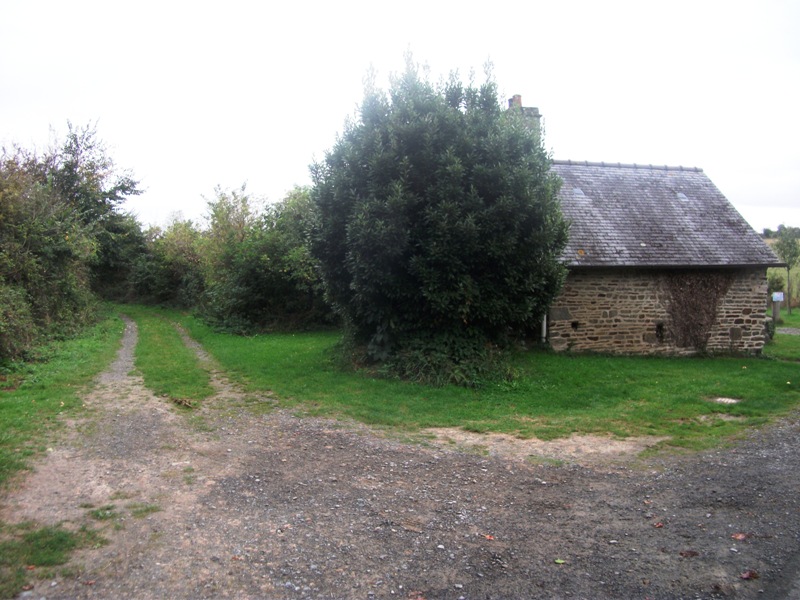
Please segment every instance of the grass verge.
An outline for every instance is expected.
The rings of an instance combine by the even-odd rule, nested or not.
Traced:
[[[502,432],[524,437],[551,439],[577,433],[624,437],[646,435],[669,437],[666,446],[696,449],[712,447],[740,435],[748,428],[785,414],[800,403],[800,384],[795,363],[755,358],[679,358],[578,356],[539,352],[519,352],[512,361],[520,376],[516,381],[470,390],[452,386],[436,388],[392,380],[383,380],[337,369],[331,354],[340,337],[335,333],[274,334],[241,338],[215,332],[197,319],[186,316],[182,321],[189,331],[230,373],[251,391],[272,391],[283,406],[295,407],[308,413],[350,418],[370,424],[414,430],[431,427],[459,427],[478,432]],[[716,398],[736,398],[737,404],[717,404]]]
[[[47,432],[56,425],[60,415],[74,411],[81,406],[79,393],[93,378],[110,364],[116,354],[124,327],[122,321],[115,317],[108,317],[77,338],[54,343],[42,349],[42,362],[19,365],[17,371],[8,376],[9,387],[0,390],[0,485],[5,484],[12,475],[26,466],[26,461],[31,454],[45,450],[48,442]]]
[[[0,487],[6,486],[13,475],[26,467],[31,456],[45,450],[62,416],[79,411],[81,406],[80,391],[112,362],[125,326],[120,319],[110,316],[76,338],[53,343],[39,350],[40,362],[17,365],[15,371],[4,374],[4,386],[0,391]],[[57,527],[39,527],[30,523],[12,526],[0,523],[0,598],[11,598],[21,591],[31,577],[50,577],[55,567],[65,563],[73,549],[103,542],[97,534],[89,530],[73,532]]]
[[[214,394],[208,371],[202,367],[195,353],[185,345],[174,324],[181,316],[177,311],[171,311],[135,305],[123,305],[116,308],[136,321],[140,333],[135,355],[136,367],[142,374],[145,385],[157,395],[166,396],[181,405],[191,406]]]

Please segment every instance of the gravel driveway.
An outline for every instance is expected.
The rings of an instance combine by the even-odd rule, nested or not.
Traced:
[[[488,455],[466,451],[457,444],[406,443],[357,424],[299,417],[271,407],[270,398],[244,396],[218,371],[213,372],[218,395],[191,413],[149,393],[131,372],[137,330],[129,322],[118,360],[86,397],[87,418],[68,424],[67,434],[4,501],[0,517],[8,522],[33,521],[99,528],[110,544],[77,552],[67,570],[54,579],[38,580],[24,598],[61,598],[399,598],[403,599],[620,598],[800,598],[800,425],[797,415],[756,432],[734,448],[683,456],[650,459],[572,454],[559,461],[531,461],[514,454]]]

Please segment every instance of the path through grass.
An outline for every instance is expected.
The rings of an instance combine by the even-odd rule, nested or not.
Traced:
[[[145,385],[156,394],[169,397],[178,404],[190,406],[214,394],[214,390],[210,383],[209,373],[200,363],[195,353],[185,345],[174,324],[181,316],[179,312],[134,305],[124,305],[117,308],[136,321],[139,331],[139,339],[135,353],[137,369],[142,373]]]
[[[96,375],[104,370],[115,357],[125,324],[118,318],[110,316],[77,338],[52,344],[40,350],[42,362],[19,366],[17,371],[5,374],[5,387],[0,390],[0,489],[4,488],[15,474],[28,466],[33,455],[43,452],[52,442],[62,417],[76,414],[82,406],[80,394]],[[65,563],[73,549],[100,542],[99,535],[87,530],[68,531],[60,527],[39,527],[33,523],[11,526],[0,522],[0,598],[15,597],[30,576],[43,577],[52,576],[56,567]]]
[[[73,412],[81,407],[80,392],[94,377],[108,366],[115,356],[125,326],[117,317],[109,317],[77,338],[52,344],[42,350],[43,361],[20,366],[18,371],[9,375],[6,389],[0,389],[0,485],[4,484],[15,472],[24,467],[31,454],[43,451],[49,443],[51,429],[58,424],[59,417]]]

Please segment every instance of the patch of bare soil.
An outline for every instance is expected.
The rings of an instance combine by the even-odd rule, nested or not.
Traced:
[[[22,595],[33,598],[400,598],[404,599],[569,598],[800,598],[797,582],[800,544],[800,426],[796,417],[757,432],[735,448],[687,456],[632,459],[650,440],[636,441],[642,446],[620,446],[612,440],[574,438],[554,444],[438,431],[443,442],[411,445],[384,437],[364,426],[295,416],[279,410],[256,416],[249,406],[270,401],[243,395],[209,362],[219,394],[191,412],[150,394],[131,370],[136,327],[129,323],[119,359],[86,397],[87,419],[69,424],[68,433],[3,502],[0,519],[99,527],[110,544],[78,552],[64,575],[34,582],[36,588]]]
[[[525,461],[534,463],[543,462],[554,464],[572,462],[597,466],[604,464],[608,466],[634,462],[641,452],[667,439],[663,437],[632,437],[624,439],[616,439],[604,436],[586,435],[572,435],[566,438],[545,441],[534,438],[524,439],[505,434],[487,434],[470,432],[457,428],[436,428],[426,430],[438,444],[452,444],[457,450],[520,461]]]

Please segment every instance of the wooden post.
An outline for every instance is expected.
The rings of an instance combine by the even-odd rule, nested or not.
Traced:
[[[783,292],[773,292],[772,297],[772,309],[773,321],[776,327],[780,317],[780,307],[783,300],[784,296]]]

